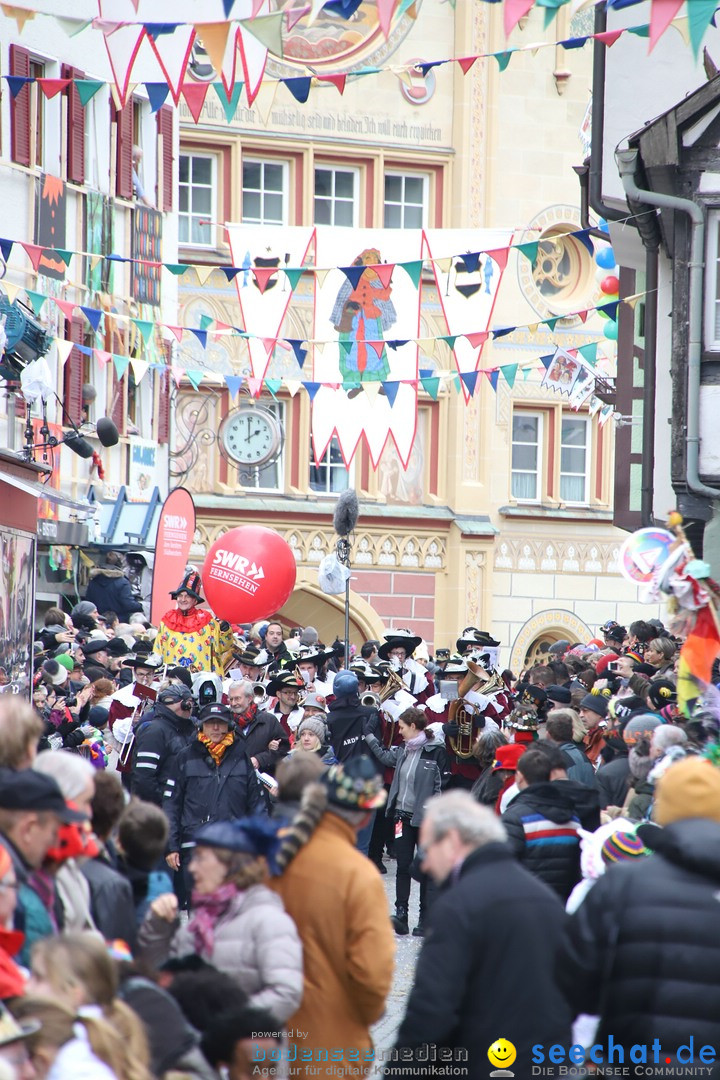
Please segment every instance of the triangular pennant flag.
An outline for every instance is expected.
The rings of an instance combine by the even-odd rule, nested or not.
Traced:
[[[353,290],[356,290],[359,282],[366,269],[366,265],[359,265],[357,266],[344,266],[340,268],[347,278]]]
[[[194,328],[187,328],[197,339],[200,343],[203,349],[206,349],[207,343],[207,331]]]
[[[179,264],[165,263],[164,265],[167,270],[176,276],[181,276],[190,268],[188,264]]]
[[[473,56],[469,57],[459,58],[456,60],[465,76],[472,67],[478,58],[478,56]]]
[[[460,258],[464,266],[467,273],[470,274],[475,273],[478,269],[480,256],[480,252],[468,252],[460,256]]]
[[[97,333],[103,314],[103,310],[86,307],[81,305],[80,309],[90,325],[93,331]]]
[[[384,340],[370,340],[366,342],[370,347],[372,347],[379,359],[381,359],[385,344]]]
[[[473,396],[476,386],[479,372],[477,370],[461,373],[460,372],[460,377],[468,392],[469,396]]]
[[[547,371],[553,359],[553,355],[547,355],[539,358],[540,361],[545,371]]]
[[[292,292],[296,289],[298,283],[302,276],[303,272],[303,268],[285,268],[284,271]]]
[[[646,38],[649,37],[649,24],[642,25],[639,25],[628,27],[626,32],[642,38]]]
[[[35,18],[36,12],[23,7],[19,7],[13,5],[1,4],[3,14],[9,18],[15,19],[18,28],[18,32],[22,34],[26,22]]]
[[[45,251],[52,251],[56,255],[64,262],[66,267],[69,266],[74,254],[75,253],[66,249],[50,248]]]
[[[262,390],[263,382],[262,378],[248,377],[248,386],[251,394],[254,398],[258,398]]]
[[[35,314],[39,316],[42,308],[47,298],[45,295],[31,290],[25,290],[32,307]]]
[[[184,83],[182,86],[182,93],[189,110],[196,124],[199,122],[200,117],[210,84],[204,83]]]
[[[90,101],[107,83],[97,80],[84,79],[82,80],[75,80],[75,85],[82,107],[86,107]]]
[[[146,346],[152,334],[155,324],[151,321],[132,318],[131,321],[139,331],[142,337],[144,343]]]
[[[179,344],[183,341],[184,329],[181,327],[173,326],[169,324],[164,324],[166,329],[175,337]]]
[[[614,31],[605,31],[592,35],[594,39],[609,47],[613,45],[623,33],[623,30],[618,30]],[[716,0],[709,0],[714,4]]]
[[[588,315],[588,310],[585,310],[577,312],[577,316],[583,324],[586,322]]]
[[[447,274],[450,272],[452,265],[452,257],[445,257],[443,258],[439,258],[434,260],[435,265],[442,273]]]
[[[138,357],[133,357],[130,362],[134,378],[136,384],[139,384],[149,368],[149,361],[147,361]]]
[[[240,27],[267,48],[275,57],[282,58],[283,54],[282,25],[283,11],[249,20],[241,20]]]
[[[110,362],[112,358],[112,354],[106,351],[97,349],[93,349],[93,353],[96,359],[101,366],[104,367]]]
[[[122,356],[114,353],[112,357],[116,375],[118,380],[121,380],[124,376],[130,362],[130,358],[127,356]]]
[[[232,9],[234,5],[235,0],[223,0],[223,7],[224,13],[226,18],[228,18]]]
[[[376,401],[382,386],[381,382],[375,380],[362,382],[361,386],[369,400],[373,403]]]
[[[264,337],[261,339],[266,352],[266,354],[269,358],[273,356],[272,355],[277,344],[277,339],[268,337]]]
[[[496,61],[497,61],[500,72],[504,72],[507,68],[515,50],[508,50],[491,54]]]
[[[329,271],[328,269],[319,269],[315,268],[314,271],[317,286],[322,288],[326,277]]]
[[[213,83],[214,88],[222,106],[225,116],[226,122],[231,123],[235,116],[244,85],[242,81],[238,81],[233,84],[232,93],[228,95],[222,83]]]
[[[560,317],[552,317],[544,320],[544,324],[547,326],[551,333],[553,333],[555,329]]]
[[[302,370],[307,354],[307,349],[303,347],[303,343],[302,339],[286,339],[291,346],[293,350],[297,364]]]
[[[320,82],[329,82],[335,85],[341,95],[344,93],[346,81],[346,74],[330,74],[328,75],[318,75],[316,79]]]
[[[508,260],[509,248],[503,248],[486,251],[486,255],[493,259],[493,260],[498,266],[501,272],[505,270]]]
[[[241,268],[237,267],[221,266],[220,269],[226,277],[228,283],[231,283],[237,275],[237,274],[241,272]]]
[[[311,400],[312,402],[322,384],[319,382],[303,382],[303,386]]]
[[[682,5],[684,0],[652,0],[650,15],[650,39],[649,50],[651,51],[670,24]]]
[[[24,291],[20,285],[13,284],[4,280],[1,285],[7,296],[9,302],[13,304],[19,293],[19,292]]]
[[[202,380],[206,374],[204,371],[195,369],[186,369],[185,374],[195,390],[197,391]]]
[[[0,239],[0,252],[5,263],[9,261],[10,256],[13,247],[14,241],[7,239]]]
[[[205,314],[200,314],[200,330],[209,330],[215,321],[212,317]]]
[[[73,37],[90,25],[92,20],[76,19],[54,15],[55,22],[63,31],[69,37]]]
[[[440,378],[436,377],[421,378],[422,387],[429,395],[433,400],[437,400],[440,386]]]
[[[178,365],[172,365],[171,370],[177,387],[179,388],[181,384],[183,378],[185,374],[185,369]]]
[[[255,282],[261,294],[264,294],[270,278],[278,273],[277,268],[271,267],[252,267],[251,271],[255,279]]]
[[[309,4],[302,7],[285,9],[286,20],[286,24],[288,32],[293,29],[293,28],[300,19],[311,10],[311,6]]]
[[[494,391],[497,392],[497,388],[499,375],[499,371],[496,369],[494,370],[486,371],[486,374],[491,385]]]
[[[579,347],[578,351],[591,367],[596,364],[597,358],[598,342],[593,342]]]
[[[504,15],[504,27],[506,36],[509,36],[512,31],[520,20],[530,11],[533,6],[534,0],[505,0],[503,15]]]
[[[285,379],[285,386],[289,393],[291,397],[294,397],[300,389],[302,385],[301,380]]]
[[[229,33],[231,26],[230,22],[219,23],[201,23],[195,25],[195,29],[201,40],[203,46],[213,68],[219,77],[222,78],[223,68]]]
[[[463,335],[465,338],[473,348],[478,348],[486,342],[488,338],[488,332],[477,332]]]
[[[117,96],[119,107],[124,107],[127,98],[132,71],[137,55],[146,33],[144,26],[136,24],[110,23],[102,27],[105,44],[113,75],[114,87],[117,92]]]
[[[196,264],[194,267],[199,282],[201,286],[204,286],[216,268],[212,265],[200,264]]]
[[[618,301],[615,301],[598,305],[597,310],[599,312],[604,312],[610,320],[615,321],[617,320],[617,315]]]
[[[636,306],[641,299],[638,295],[633,297],[629,297],[624,299],[622,303],[626,304],[634,311]]]
[[[533,264],[534,264],[537,258],[539,244],[536,242],[529,242],[527,243],[519,244],[515,245],[516,249]]]
[[[144,85],[146,89],[151,109],[151,113],[156,113],[165,102],[169,93],[169,85],[165,82],[146,82]]]
[[[21,242],[21,245],[30,259],[33,269],[37,272],[43,252],[42,248],[36,245],[24,242]]]
[[[243,380],[241,376],[224,375],[224,379],[232,400],[235,400],[242,384]]]
[[[293,77],[280,80],[288,89],[296,101],[303,104],[307,102],[309,95],[312,81],[310,77]]]
[[[416,261],[405,262],[398,264],[407,273],[415,288],[419,287],[420,280],[422,272],[423,264],[423,260],[414,260]]]
[[[533,324],[528,324],[527,328],[531,334],[536,334],[538,330],[539,323],[531,323]]]
[[[16,76],[6,76],[6,80],[11,94],[12,99],[16,99],[19,94],[27,84],[33,81],[30,77]]]
[[[389,35],[393,16],[398,0],[377,0],[378,20],[383,34],[386,40]]]
[[[396,400],[400,385],[399,381],[383,381],[382,385],[388,399],[391,408],[392,408]]]
[[[390,284],[395,265],[394,263],[385,263],[381,264],[375,264],[370,268],[376,273],[382,284],[383,288],[387,289]]]
[[[35,80],[46,99],[50,100],[69,86],[71,79],[60,79],[40,78]]]
[[[456,341],[457,339],[457,335],[441,335],[440,338],[442,340],[448,345],[451,350],[454,350]]]
[[[693,0],[687,5],[689,34],[694,54],[698,56],[703,38],[713,18],[717,4],[717,0]]]
[[[62,365],[64,365],[73,347],[73,342],[57,338],[56,337],[55,342],[57,348],[58,356]]]
[[[66,320],[70,321],[72,319],[75,308],[77,305],[71,301],[63,301],[53,297],[54,304],[63,312]]]
[[[519,365],[516,363],[512,364],[504,365],[499,369],[509,387],[513,388]]]
[[[496,328],[492,330],[493,340],[497,340],[514,332],[518,328],[514,326],[509,326],[511,327]]]
[[[274,398],[276,397],[278,391],[282,385],[282,379],[275,379],[265,378],[265,386]]]

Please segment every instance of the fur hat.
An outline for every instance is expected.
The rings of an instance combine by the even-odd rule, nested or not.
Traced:
[[[720,823],[720,771],[707,760],[694,756],[689,756],[670,766],[657,782],[653,812],[653,819],[658,825],[666,826],[678,821],[694,818],[708,819]]]

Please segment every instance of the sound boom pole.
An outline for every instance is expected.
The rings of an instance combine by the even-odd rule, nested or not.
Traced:
[[[349,536],[354,530],[359,514],[359,505],[357,495],[352,488],[340,494],[335,508],[333,521],[335,531],[338,535],[336,546],[336,554],[339,562],[347,568],[348,572],[345,584],[345,629],[344,633],[345,659],[345,670],[349,669],[350,580],[350,543]]]

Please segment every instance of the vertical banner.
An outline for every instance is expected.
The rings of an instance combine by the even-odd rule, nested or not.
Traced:
[[[235,277],[244,329],[249,334],[248,345],[253,379],[263,379],[272,356],[273,346],[279,335],[293,295],[293,288],[287,275],[281,271],[287,268],[298,269],[304,265],[314,239],[314,228],[257,226],[231,224],[226,227],[234,266],[242,269]]]
[[[162,507],[155,548],[150,620],[156,626],[171,606],[170,592],[175,590],[183,580],[186,566],[195,531],[195,506],[191,495],[185,488],[175,488],[168,496]]]
[[[480,230],[424,229],[425,256],[433,260],[433,269],[440,301],[449,334],[456,337],[454,353],[459,374],[475,371],[478,367],[483,344],[482,335],[488,331],[493,310],[513,235],[511,230]],[[463,392],[467,400],[468,392],[463,382]]]
[[[30,699],[33,649],[34,598],[36,551],[36,539],[31,534],[3,526],[0,530],[0,667],[4,670],[6,678],[0,688],[0,693],[18,694]]]
[[[132,259],[131,290],[133,298],[142,304],[148,304],[156,306],[160,305],[163,214],[148,207],[136,205],[133,212],[133,226],[131,248]]]
[[[420,319],[420,273],[413,276],[396,264],[409,263],[419,270],[422,246],[422,230],[316,228],[316,265],[329,269],[321,283],[316,282],[314,337],[319,344],[314,345],[314,382],[337,386],[321,385],[313,399],[312,432],[316,461],[324,454],[332,435],[336,433],[346,465],[352,458],[362,435],[365,440],[375,468],[391,434],[404,468],[411,453],[417,422],[418,338]]]

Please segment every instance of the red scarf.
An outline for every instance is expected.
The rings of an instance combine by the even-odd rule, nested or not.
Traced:
[[[224,883],[211,893],[206,894],[192,893],[192,915],[188,925],[189,930],[193,936],[196,952],[206,958],[211,958],[214,947],[214,931],[219,920],[227,913],[233,900],[238,893],[237,887],[231,883]]]
[[[240,714],[235,714],[235,720],[237,725],[241,729],[250,724],[257,714],[257,704],[253,701],[244,712]]]
[[[163,617],[162,622],[172,631],[182,633],[194,633],[206,627],[213,618],[212,612],[199,608],[194,608],[186,615],[182,614],[179,609],[170,610]]]

